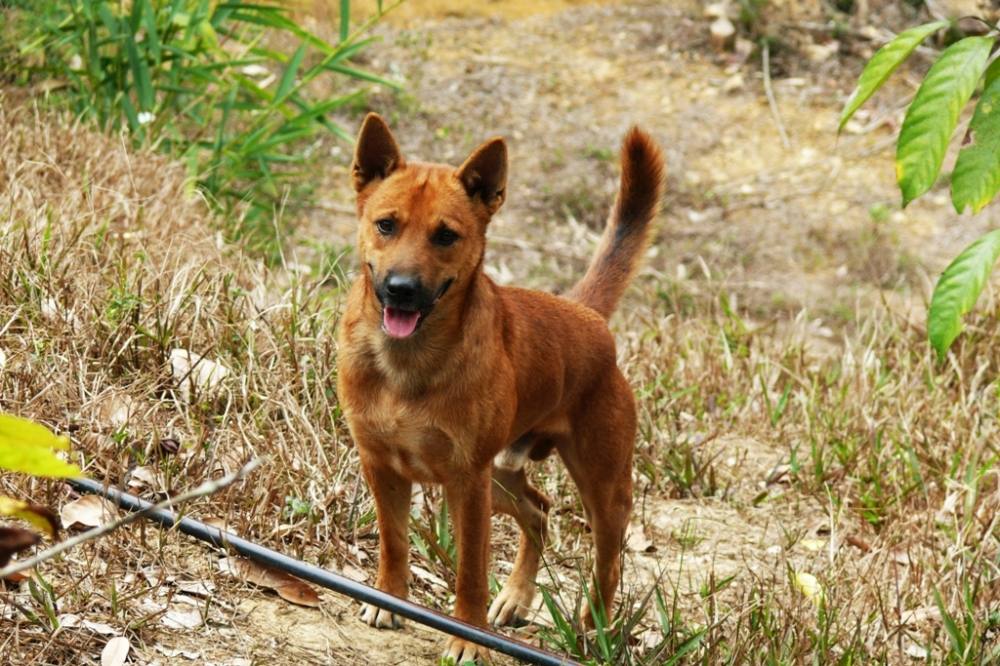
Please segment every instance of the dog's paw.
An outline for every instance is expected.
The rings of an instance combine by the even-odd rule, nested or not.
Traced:
[[[448,642],[446,648],[441,657],[441,663],[456,666],[464,666],[468,664],[489,664],[489,654],[487,650],[469,641],[455,637],[451,637]]]
[[[393,613],[370,604],[363,604],[360,615],[364,622],[370,626],[382,629],[398,629],[402,627],[402,618]]]
[[[518,585],[508,581],[490,606],[487,617],[490,624],[494,626],[522,626],[528,623],[528,617],[530,613],[530,607],[534,598],[534,584]]]

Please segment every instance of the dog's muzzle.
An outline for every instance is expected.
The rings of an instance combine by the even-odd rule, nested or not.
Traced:
[[[455,280],[449,279],[436,289],[427,288],[418,276],[390,273],[376,286],[376,295],[383,307],[383,316],[382,329],[392,338],[403,339],[411,336]]]

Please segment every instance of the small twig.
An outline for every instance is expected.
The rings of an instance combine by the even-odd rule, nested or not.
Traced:
[[[777,105],[772,88],[771,82],[769,60],[769,45],[767,40],[762,40],[762,59],[763,79],[765,91],[771,113],[783,144],[786,150],[791,148],[790,142],[779,114]]]
[[[58,543],[28,559],[15,562],[0,570],[0,580],[33,567],[81,544],[101,537],[152,512],[215,493],[247,475],[261,463],[260,459],[254,459],[235,472],[216,480],[207,481],[193,489],[174,497],[168,498],[144,510],[128,514],[114,521],[94,528]]]

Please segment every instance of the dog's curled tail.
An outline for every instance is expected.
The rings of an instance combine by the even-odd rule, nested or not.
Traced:
[[[651,222],[657,214],[664,187],[664,161],[661,151],[652,138],[638,127],[633,127],[625,137],[621,151],[621,176],[618,194],[596,252],[583,278],[567,293],[567,297],[590,307],[607,319],[611,316],[630,281],[649,242]]]

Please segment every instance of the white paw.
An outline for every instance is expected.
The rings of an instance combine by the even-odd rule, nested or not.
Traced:
[[[399,629],[402,625],[402,618],[386,610],[370,604],[363,604],[361,612],[361,616],[364,622],[371,626],[382,629]]]

